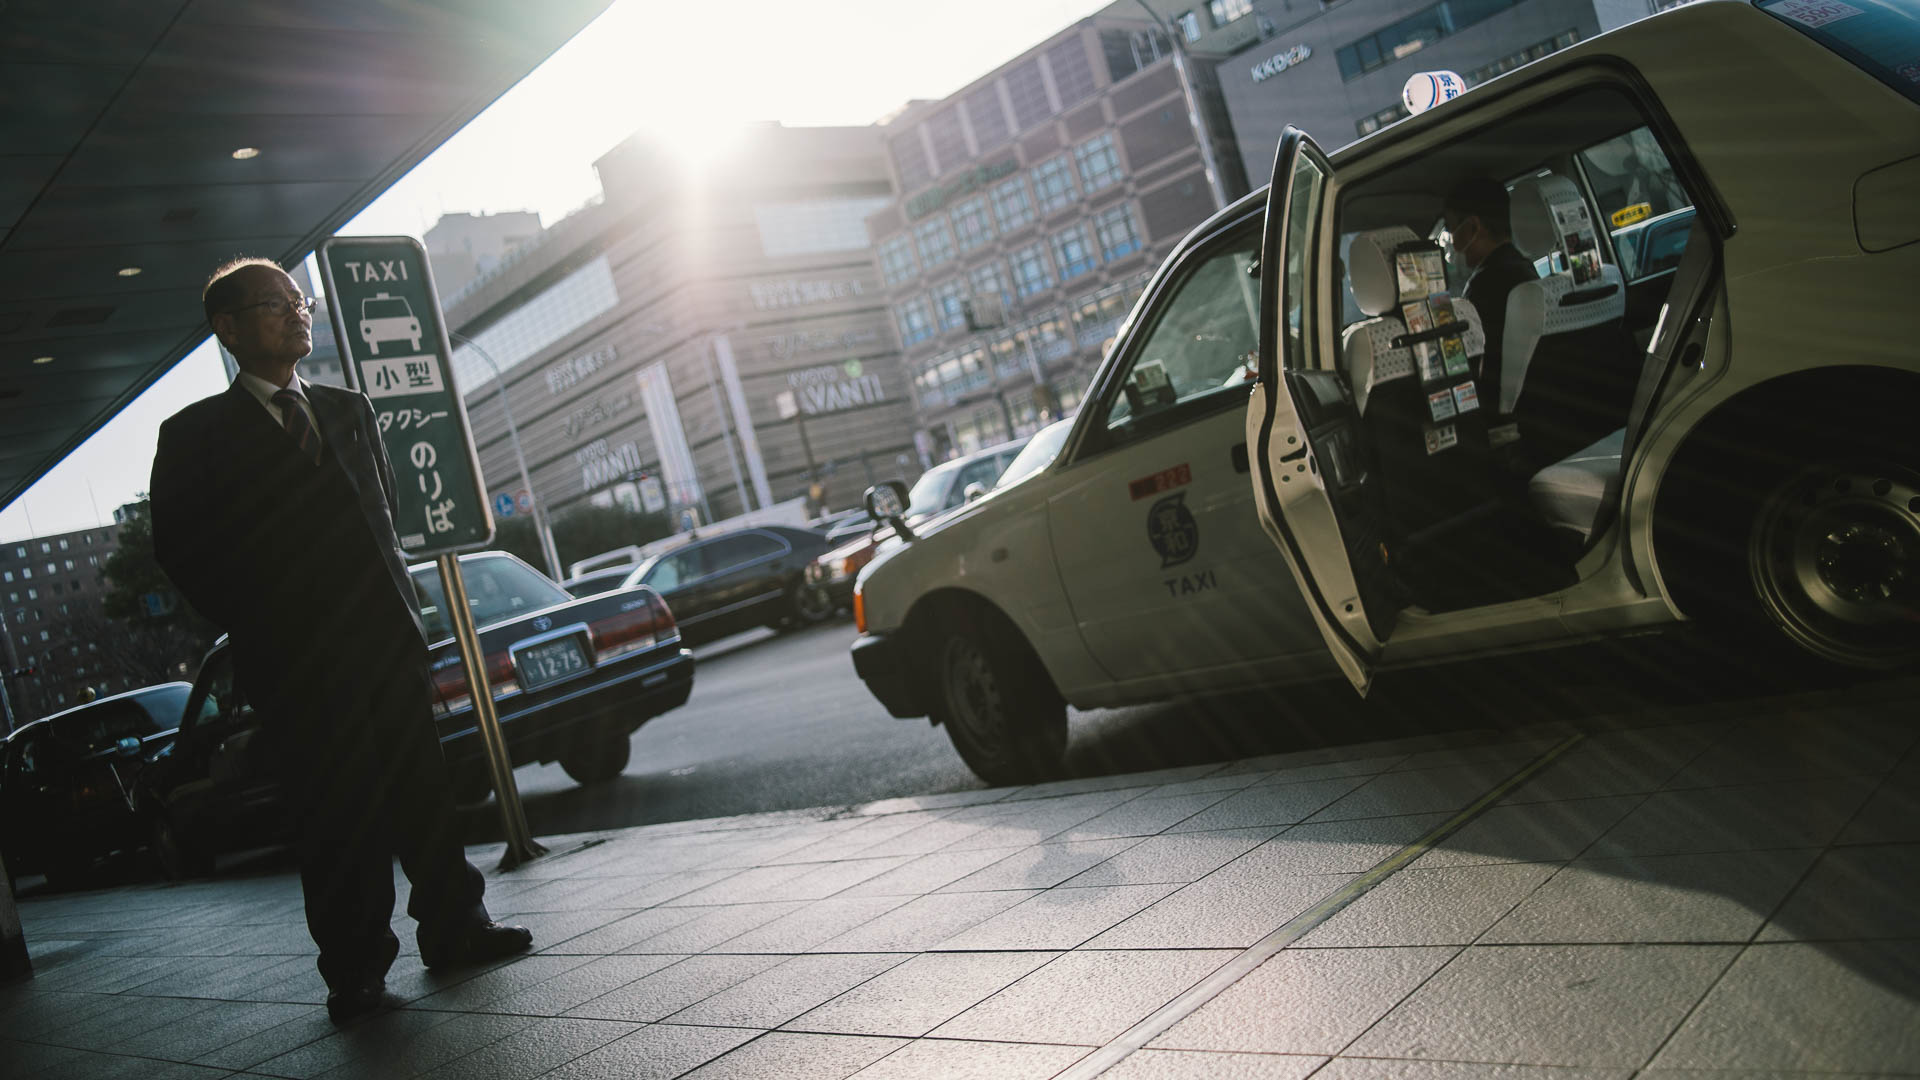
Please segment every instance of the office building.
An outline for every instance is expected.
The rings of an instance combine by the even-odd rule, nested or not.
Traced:
[[[1190,65],[1192,87],[1222,180],[1216,193],[1168,40],[1144,10],[1128,15],[1119,4],[1068,27],[942,100],[915,102],[884,126],[889,162],[902,199],[872,219],[877,263],[914,391],[916,444],[930,462],[1033,432],[1050,417],[1071,414],[1114,333],[1158,264],[1185,233],[1246,187],[1205,65]]]
[[[910,436],[910,400],[873,262],[866,220],[895,197],[876,128],[793,128],[763,123],[742,130],[726,149],[697,168],[636,135],[595,162],[604,194],[518,249],[497,270],[442,298],[455,345],[455,367],[495,506],[506,505],[522,488],[505,414],[510,410],[537,496],[552,512],[587,503],[673,511],[676,521],[713,521],[804,495],[817,483],[825,506],[854,507],[868,483],[917,471]]]
[[[543,231],[538,214],[524,211],[513,211],[487,214],[455,213],[442,215],[423,237],[436,285],[443,296],[450,296],[460,291],[477,278],[491,274],[503,266],[517,249],[538,240]]]
[[[0,632],[5,634],[0,656],[5,672],[31,668],[33,673],[6,679],[6,690],[15,726],[79,703],[87,687],[103,696],[150,683],[151,678],[132,672],[116,647],[117,633],[101,608],[107,588],[101,574],[117,545],[118,523],[82,530],[0,543]]]

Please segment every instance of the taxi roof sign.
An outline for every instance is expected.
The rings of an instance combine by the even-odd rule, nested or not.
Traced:
[[[1652,208],[1650,203],[1642,202],[1622,208],[1612,213],[1610,217],[1612,225],[1617,228],[1621,228],[1631,225],[1647,218],[1651,215]]]

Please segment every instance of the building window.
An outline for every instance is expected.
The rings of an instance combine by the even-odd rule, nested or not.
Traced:
[[[610,263],[604,255],[587,263],[472,336],[504,373],[541,354],[542,350],[618,306],[619,300]],[[494,368],[482,359],[472,344],[456,347],[453,359],[456,386],[462,389],[483,385],[494,379]]]
[[[27,591],[28,600],[32,601],[38,599],[38,593],[36,588],[29,588]]]
[[[922,297],[916,297],[899,306],[897,318],[903,344],[909,346],[931,337],[934,333],[932,314],[926,299]]]
[[[917,275],[918,269],[911,247],[911,240],[907,234],[901,232],[882,243],[880,250],[883,273],[888,284],[898,284],[912,279]]]
[[[867,250],[872,244],[865,220],[894,202],[887,197],[862,197],[754,204],[753,210],[765,255],[770,258]]]
[[[98,645],[94,642],[88,642],[88,648],[89,652],[98,652]]]
[[[75,568],[75,563],[73,559],[64,560],[65,569],[72,572]]]
[[[25,567],[23,566],[20,571],[21,577],[24,579],[31,579],[33,575],[31,567]]]
[[[1250,0],[1209,0],[1208,7],[1213,23],[1216,27],[1225,25],[1252,12]]]
[[[1577,29],[1567,31],[1475,69],[1467,73],[1465,77],[1470,86],[1474,86],[1577,43],[1581,39]]]
[[[932,294],[935,311],[941,330],[953,330],[965,328],[967,321],[965,284],[961,278],[955,278],[936,287]]]
[[[1077,166],[1084,191],[1089,194],[1119,181],[1122,174],[1113,135],[1109,132],[1080,145],[1074,151]]]
[[[1025,62],[1007,71],[1005,81],[1016,124],[1016,130],[1025,130],[1053,115],[1037,58]]]
[[[19,593],[16,591],[9,593],[9,602],[17,604],[20,598]]]
[[[46,642],[50,640],[50,633],[46,630],[41,630],[39,633],[39,641]]]
[[[974,268],[970,273],[969,279],[972,295],[976,297],[985,297],[998,296],[1003,304],[1010,303],[1013,298],[1006,274],[1001,263],[996,260]]]
[[[953,258],[954,252],[952,235],[943,216],[923,223],[915,228],[914,233],[923,265],[929,269],[940,265]]]
[[[59,548],[64,551],[69,549],[69,541],[66,537],[59,540]]]
[[[50,553],[52,549],[50,541],[42,541],[40,545],[41,551],[43,554]]]
[[[1035,212],[1023,177],[1015,176],[992,188],[991,200],[995,216],[1003,233],[1020,228],[1034,220]]]
[[[9,570],[4,572],[4,581],[9,583],[14,581],[14,576],[13,571]]]
[[[993,235],[991,220],[988,213],[986,199],[978,196],[960,203],[952,212],[952,219],[960,250],[964,252],[973,250],[990,241]]]
[[[1190,43],[1198,40],[1202,35],[1204,31],[1198,15],[1195,11],[1188,10],[1177,16],[1174,21],[1181,31],[1186,41]]]
[[[889,141],[889,150],[899,175],[903,193],[920,187],[932,180],[933,176],[917,127]]]
[[[1097,241],[1104,260],[1111,261],[1140,250],[1142,245],[1130,204],[1122,203],[1102,212],[1093,219]]]
[[[1094,95],[1096,88],[1094,73],[1083,39],[1076,35],[1047,50],[1045,55],[1061,107],[1068,108]]]
[[[1085,224],[1078,224],[1054,234],[1051,239],[1052,252],[1062,281],[1066,281],[1092,270],[1097,262],[1088,240]]]
[[[70,605],[66,603],[62,603],[59,608],[59,613],[64,616],[70,615]]]
[[[88,564],[91,566],[99,566],[99,560],[97,555],[88,555]]]
[[[1053,284],[1043,244],[1036,242],[1014,253],[1011,258],[1012,273],[1020,296],[1025,297],[1043,291]]]
[[[1034,185],[1041,213],[1049,213],[1075,202],[1076,195],[1069,165],[1065,156],[1061,155],[1040,164],[1032,172]]]
[[[55,574],[59,572],[57,564],[53,562],[48,562],[46,565],[46,572],[50,575]]]
[[[86,545],[91,546],[94,542],[93,534],[87,532],[83,538]]]
[[[16,549],[16,558],[25,559],[28,554],[28,549],[24,546],[18,546]]]
[[[1517,5],[1522,0],[1444,0],[1340,48],[1335,54],[1344,81],[1351,80],[1413,54],[1423,48]]]

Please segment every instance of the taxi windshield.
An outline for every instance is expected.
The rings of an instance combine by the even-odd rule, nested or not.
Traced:
[[[570,598],[565,591],[528,567],[511,558],[495,557],[462,562],[461,568],[475,625],[482,630],[492,623],[516,617],[523,613],[567,602]],[[412,572],[419,599],[423,621],[430,638],[436,641],[452,636],[452,632],[445,615],[445,597],[437,568],[428,565]]]
[[[1072,419],[1065,419],[1048,426],[1037,433],[1008,466],[994,486],[996,490],[1013,486],[1041,470],[1056,458],[1072,429]]]
[[[1817,41],[1913,101],[1920,103],[1920,0],[1759,0],[1756,6]]]

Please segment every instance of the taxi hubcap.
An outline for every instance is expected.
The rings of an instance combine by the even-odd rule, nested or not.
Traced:
[[[1900,469],[1882,468],[1807,469],[1780,486],[1762,507],[1750,545],[1750,565],[1757,591],[1766,610],[1796,642],[1829,660],[1864,666],[1891,666],[1911,661],[1920,650],[1920,479]]]
[[[1001,712],[1000,688],[984,653],[976,644],[963,638],[957,638],[950,642],[946,667],[948,699],[953,708],[954,718],[978,738],[990,738],[996,726],[994,722]]]

